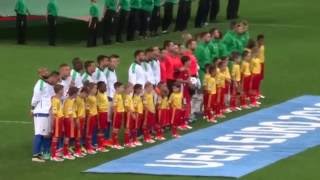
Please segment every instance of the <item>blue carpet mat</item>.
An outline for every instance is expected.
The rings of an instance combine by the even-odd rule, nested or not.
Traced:
[[[238,178],[283,159],[320,144],[320,96],[302,96],[292,100],[233,119],[220,124],[193,132],[176,139],[134,153],[116,160],[111,161],[85,171],[95,173],[132,173],[143,174],[166,175],[201,176],[212,176],[233,177]]]

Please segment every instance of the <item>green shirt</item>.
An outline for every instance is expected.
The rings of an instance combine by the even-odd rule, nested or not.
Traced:
[[[131,8],[138,9],[142,8],[141,7],[141,0],[131,0],[131,1],[130,5],[131,3]]]
[[[195,50],[195,55],[198,61],[199,65],[201,69],[204,69],[206,63],[207,64],[211,64],[212,62],[211,55],[209,47],[209,43],[199,42],[199,43],[196,49]]]
[[[161,7],[163,5],[161,0],[154,0],[154,6],[159,7]]]
[[[223,38],[223,42],[226,47],[227,55],[229,55],[233,52],[240,52],[241,54],[241,43],[239,39],[239,36],[233,31],[228,31]]]
[[[93,17],[99,17],[99,9],[96,3],[91,3],[90,10],[90,16]]]
[[[240,42],[240,49],[242,53],[247,46],[248,42],[250,38],[249,32],[247,30],[245,33],[238,35],[238,38]]]
[[[58,9],[57,5],[56,0],[50,0],[47,6],[47,11],[48,15],[57,16],[58,16]]]
[[[165,0],[165,3],[169,2],[167,3],[177,4],[178,0]]]
[[[141,9],[151,13],[154,7],[154,0],[141,0]]]
[[[28,9],[24,0],[17,0],[15,7],[15,10],[17,14],[26,15],[27,15]]]
[[[208,45],[210,51],[211,59],[214,60],[216,58],[220,57],[220,49],[219,47],[220,41],[218,40],[213,39],[213,41],[212,39]]]
[[[130,11],[131,10],[130,1],[131,0],[121,0],[120,3],[121,8],[126,11]]]
[[[117,6],[118,0],[105,0],[105,7],[109,10],[116,11],[117,10]]]

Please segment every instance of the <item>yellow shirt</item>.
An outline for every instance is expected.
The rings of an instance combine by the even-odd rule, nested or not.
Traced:
[[[154,113],[155,113],[155,106],[153,93],[145,93],[143,97],[143,103],[146,109],[151,112]]]
[[[232,80],[239,82],[241,79],[240,65],[235,63],[234,63],[232,68],[231,77],[232,75]]]
[[[216,79],[214,77],[210,77],[208,80],[207,88],[207,92],[210,94],[216,94],[216,86],[217,88]]]
[[[85,102],[84,98],[82,98],[79,96],[78,96],[75,101],[76,111],[77,117],[80,118],[85,118],[86,114],[85,107]]]
[[[225,70],[221,70],[220,73],[222,73],[224,76],[226,81],[227,79],[228,81],[232,79],[231,78],[230,72],[228,67],[227,66]]]
[[[225,82],[226,78],[224,73],[220,72],[218,73],[217,74],[215,78],[216,82],[216,86],[219,88],[224,88],[225,86]]]
[[[125,112],[124,104],[122,95],[117,93],[114,95],[113,102],[114,110],[117,112],[122,113],[120,112]]]
[[[265,61],[265,46],[263,45],[259,48],[259,52],[258,57],[261,61],[261,63],[264,63]]]
[[[251,67],[251,70],[252,74],[260,74],[261,72],[261,60],[258,58],[253,58],[251,61],[251,65],[250,63]]]
[[[133,99],[132,95],[125,95],[124,100],[124,104],[126,112],[133,112],[135,111],[133,103]]]
[[[75,115],[75,111],[74,107],[75,99],[68,98],[64,101],[63,110],[64,117],[71,118],[73,118]]]
[[[246,76],[250,76],[251,75],[250,66],[249,62],[245,61],[243,61],[241,65],[241,71],[242,75]]]
[[[169,100],[170,107],[176,109],[182,109],[182,106],[183,96],[181,92],[178,93],[174,92],[172,93],[171,94]]]
[[[144,113],[143,112],[143,104],[141,96],[134,95],[133,98],[133,105],[135,110],[133,111],[140,114]]]
[[[61,100],[55,97],[52,97],[51,102],[51,108],[52,114],[53,114],[55,118],[62,118],[64,116],[63,113],[63,109]]]
[[[168,109],[169,107],[168,97],[160,97],[159,95],[158,100],[158,108],[161,109]]]
[[[88,113],[90,116],[94,116],[98,114],[97,105],[97,100],[96,96],[89,95],[87,98],[86,103],[86,108],[88,112]]]
[[[109,108],[109,101],[108,101],[106,93],[102,93],[98,92],[96,97],[97,99],[97,104],[98,112],[108,112]]]
[[[206,87],[207,85],[208,78],[210,78],[210,74],[206,73],[205,73],[203,81],[203,87]]]

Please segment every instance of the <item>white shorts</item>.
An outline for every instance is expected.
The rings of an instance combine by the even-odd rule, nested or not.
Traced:
[[[50,135],[51,131],[51,117],[49,116],[47,117],[34,117],[34,125],[35,135],[41,135],[46,136]]]

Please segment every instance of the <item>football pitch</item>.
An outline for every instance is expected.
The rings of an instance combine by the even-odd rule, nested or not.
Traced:
[[[140,148],[120,150],[112,150],[106,153],[100,153],[72,161],[66,161],[62,163],[48,162],[41,164],[31,162],[31,150],[33,134],[33,128],[32,119],[29,114],[32,89],[37,79],[36,69],[41,66],[46,66],[52,70],[57,69],[58,65],[65,62],[69,63],[73,57],[80,57],[84,59],[95,59],[98,54],[111,54],[115,53],[121,55],[121,63],[117,71],[120,80],[126,83],[128,67],[133,60],[133,53],[135,49],[144,49],[150,46],[157,45],[162,46],[162,42],[167,39],[181,41],[181,33],[172,33],[153,38],[109,46],[99,46],[95,48],[85,49],[86,25],[82,23],[71,23],[65,22],[59,25],[59,31],[66,29],[63,36],[61,35],[56,48],[48,47],[45,37],[44,28],[36,21],[28,33],[35,40],[30,40],[27,46],[15,45],[14,32],[7,26],[0,24],[0,60],[2,68],[0,72],[0,90],[1,94],[0,113],[0,180],[33,180],[37,179],[54,180],[81,180],[88,179],[95,180],[104,179],[159,180],[166,179],[170,180],[219,179],[227,178],[166,176],[137,175],[127,174],[89,174],[81,172],[87,169],[151,146],[147,145]],[[250,32],[252,37],[264,32],[266,39],[266,74],[263,83],[263,93],[267,98],[263,100],[263,104],[261,108],[268,107],[294,97],[306,94],[320,95],[319,71],[320,63],[318,59],[320,22],[317,15],[320,2],[315,0],[304,1],[300,0],[241,0],[240,17],[248,20],[250,24]],[[248,180],[276,180],[285,179],[292,180],[299,179],[315,180],[320,179],[319,165],[320,155],[320,147],[318,146],[254,172],[242,178]],[[216,24],[210,24],[208,29],[216,25],[224,31],[228,28],[228,23],[225,19],[225,1],[222,2],[219,20]],[[211,125],[201,120],[193,124],[193,131]],[[226,120],[248,113],[254,110],[249,110],[228,114]],[[207,29],[195,29],[190,27],[190,33],[197,33]],[[192,4],[194,13],[197,5],[197,1]]]

